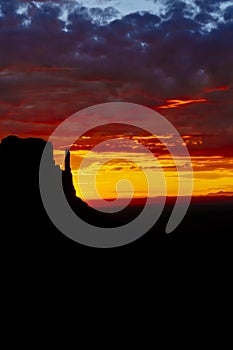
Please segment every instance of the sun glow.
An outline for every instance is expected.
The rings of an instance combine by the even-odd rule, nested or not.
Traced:
[[[117,196],[121,198],[127,198],[131,196],[126,185],[122,185],[120,192],[117,193],[116,188],[117,183],[123,179],[127,180],[131,183],[133,188],[134,198],[139,198],[146,197],[148,192],[147,183],[142,168],[146,167],[149,172],[154,170],[155,164],[148,160],[146,154],[141,153],[137,154],[138,164],[133,164],[124,160],[129,154],[126,152],[110,152],[107,154],[94,152],[86,150],[71,151],[71,165],[73,176],[74,185],[76,189],[77,196],[82,197],[79,186],[78,179],[79,170],[84,174],[85,182],[81,184],[85,191],[87,197],[82,199],[89,201],[96,199],[95,194],[89,191],[89,181],[93,174],[96,173],[96,187],[101,197],[105,199],[116,199]],[[193,196],[200,196],[221,192],[226,194],[233,192],[233,158],[218,156],[207,157],[201,156],[191,156],[194,173],[194,185]],[[164,172],[167,186],[167,196],[177,196],[178,186],[178,178],[177,171],[173,159],[168,155],[163,155],[158,157],[159,162]],[[81,162],[87,156],[92,160],[91,165],[86,168],[80,169]],[[98,159],[103,159],[104,156],[106,159],[110,157],[114,160],[100,167]],[[185,182],[185,175],[186,169],[184,160],[180,159],[180,163],[184,177],[183,181]],[[63,151],[56,151],[55,156],[56,161],[58,164],[62,156]],[[160,185],[155,179],[154,185],[157,191]]]
[[[101,198],[112,200],[117,197],[126,198],[130,198],[132,193],[129,189],[126,181],[130,182],[133,188],[133,196],[136,198],[146,197],[148,193],[148,185],[143,170],[144,168],[152,179],[153,192],[158,196],[161,195],[160,190],[162,187],[158,180],[159,176],[155,176],[162,170],[165,176],[167,188],[167,196],[177,196],[178,190],[178,173],[173,159],[167,150],[168,145],[172,147],[174,142],[172,134],[160,135],[158,136],[141,132],[139,129],[127,129],[123,131],[119,125],[111,125],[105,131],[100,128],[95,129],[82,136],[75,142],[71,148],[71,166],[74,185],[76,189],[77,195],[85,200],[96,200],[96,195],[90,185],[95,181],[97,191]],[[193,195],[198,196],[207,195],[211,193],[229,193],[233,192],[233,158],[230,153],[225,156],[211,151],[207,154],[205,149],[212,140],[208,135],[197,133],[187,134],[182,136],[184,144],[189,150],[191,158],[194,175],[194,182]],[[179,170],[182,174],[182,185],[185,189],[185,182],[189,182],[188,164],[185,159],[178,159]],[[113,138],[118,138],[118,146],[117,150],[113,144],[107,146],[107,151],[94,150],[95,146],[102,142]],[[55,160],[58,165],[62,166],[62,160],[64,157],[64,149],[55,152]],[[118,193],[116,189],[117,185],[120,180],[126,180]],[[140,150],[139,145],[141,144],[150,151],[148,154]],[[88,158],[88,162],[85,167],[81,166],[82,161]],[[85,193],[84,199],[80,190],[80,184]],[[191,103],[193,100],[183,102],[183,104]],[[178,105],[177,100],[169,100],[174,102]],[[82,178],[82,183],[80,183],[79,174]],[[127,141],[133,141],[130,145]],[[132,161],[132,155],[134,155],[134,161]],[[158,159],[158,164],[154,159]],[[152,152],[152,159],[150,156]]]

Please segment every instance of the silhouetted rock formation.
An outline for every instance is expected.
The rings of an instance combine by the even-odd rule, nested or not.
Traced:
[[[65,193],[67,193],[71,196],[69,197],[74,197],[76,196],[76,192],[73,183],[72,176],[70,162],[70,154],[69,150],[66,150],[65,162],[65,166],[64,170],[62,174],[63,186]]]
[[[66,198],[73,210],[74,211],[84,218],[87,218],[88,216],[85,212],[89,210],[92,208],[88,208],[87,204],[81,200],[81,199],[76,196],[76,191],[74,187],[70,163],[70,154],[69,150],[65,150],[65,166],[63,171],[62,172],[62,179],[63,189],[66,196]]]
[[[1,204],[1,220],[0,224],[1,238],[5,238],[18,249],[36,247],[43,251],[47,247],[53,248],[60,246],[63,250],[64,244],[69,244],[73,243],[61,233],[57,229],[51,222],[44,208],[41,198],[39,186],[39,169],[41,157],[46,144],[45,140],[32,138],[22,139],[15,136],[9,136],[1,141],[0,146],[0,182]],[[193,239],[232,238],[232,198],[220,202],[207,199],[212,202],[208,205],[202,200],[194,201],[180,226],[170,235],[165,235],[165,228],[173,203],[168,205],[155,227],[140,239],[140,244],[160,239]],[[104,214],[93,209],[76,196],[70,165],[70,153],[66,151],[65,167],[63,171],[54,163],[52,143],[50,146],[49,161],[52,171],[61,172],[63,187],[68,202],[75,213],[85,221],[93,225],[103,227],[115,227],[129,222],[141,212],[142,206],[131,206],[117,214]]]
[[[49,238],[50,232],[57,232],[57,230],[50,221],[44,209],[40,194],[39,183],[39,169],[41,157],[46,144],[45,140],[33,138],[22,139],[15,136],[9,136],[0,142],[0,160],[1,164],[0,177],[1,207],[2,220],[1,225],[2,232],[7,232],[19,238],[26,234],[32,239],[37,235],[36,239]],[[70,163],[70,153],[66,150],[65,165],[63,172],[59,167],[55,165],[53,157],[53,148],[51,143],[50,146],[49,162],[51,167],[51,171],[57,171],[61,172],[64,192],[69,203],[74,212],[78,215],[85,221],[97,226],[108,227],[117,226],[120,218],[114,219],[111,214],[103,214],[87,206],[80,198],[76,197],[76,192],[73,184]]]
[[[42,204],[39,188],[39,166],[42,153],[47,142],[41,139],[21,139],[15,136],[9,136],[2,140],[0,146],[0,160],[1,164],[0,177],[0,185],[3,219],[3,231],[7,232],[15,238],[25,237],[26,232],[30,238],[34,237],[36,232],[42,231],[41,237],[43,235],[43,229],[54,229],[47,217]],[[53,158],[52,145],[51,146],[51,165],[55,167]]]

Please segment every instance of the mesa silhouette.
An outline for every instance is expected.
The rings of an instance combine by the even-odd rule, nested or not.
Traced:
[[[1,164],[0,177],[1,207],[1,234],[16,245],[29,247],[38,245],[44,249],[45,245],[53,246],[61,243],[61,247],[70,240],[63,235],[51,222],[45,210],[41,199],[39,185],[39,169],[41,157],[46,144],[45,140],[37,138],[22,139],[16,136],[8,136],[0,142],[0,160]],[[164,211],[158,221],[151,230],[131,246],[148,245],[157,240],[192,239],[232,239],[232,219],[233,197],[220,196],[222,195],[193,198],[190,208],[182,222],[174,232],[169,235],[165,235],[165,227],[175,202],[175,198],[168,198]],[[139,215],[145,203],[145,199],[138,200],[133,199],[127,208],[116,214],[104,214],[90,207],[77,196],[73,184],[70,163],[70,155],[68,151],[65,160],[65,169],[61,170],[55,163],[53,157],[53,148],[51,143],[51,168],[61,172],[64,192],[71,208],[81,219],[95,226],[104,227],[113,227],[120,226],[129,222]]]
[[[20,231],[33,236],[34,232],[39,232],[41,237],[44,235],[49,236],[50,231],[56,231],[55,227],[51,223],[49,219],[42,203],[39,186],[39,168],[42,154],[46,143],[43,139],[37,138],[30,138],[22,139],[16,136],[9,136],[1,140],[0,147],[0,157],[1,163],[0,180],[0,184],[2,208],[2,231],[12,233]],[[141,208],[135,212],[124,210],[118,214],[108,214],[102,213],[90,207],[77,196],[73,183],[70,162],[70,153],[66,151],[65,164],[64,170],[61,170],[59,166],[56,166],[53,157],[53,147],[50,143],[51,153],[50,158],[51,166],[51,170],[58,171],[62,173],[63,188],[68,202],[75,213],[83,220],[95,226],[104,227],[115,227],[131,221],[140,212]],[[132,199],[131,205],[134,203]]]

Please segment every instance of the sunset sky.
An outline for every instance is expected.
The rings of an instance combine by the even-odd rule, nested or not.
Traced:
[[[163,115],[177,128],[189,150],[194,168],[194,195],[205,195],[211,193],[233,194],[233,1],[217,0],[140,0],[30,1],[0,1],[0,139],[12,134],[22,137],[39,137],[47,139],[56,127],[69,116],[86,107],[105,102],[131,102],[151,108]],[[116,152],[110,148],[113,159],[117,159],[99,170],[99,193],[107,199],[115,196],[115,184],[121,177],[131,179],[135,187],[135,196],[146,196],[146,186],[140,166],[153,167],[142,153],[138,154],[139,168],[135,164],[120,161],[132,151],[124,147],[124,140],[129,139],[148,147],[159,160],[166,174],[169,195],[175,195],[177,191],[177,176],[174,164],[161,143],[156,139],[156,135],[147,135],[138,131],[126,130],[117,125],[113,128],[92,130],[73,146],[72,161],[74,176],[81,161],[92,147],[102,141],[113,137],[122,139],[122,148]],[[88,172],[97,171],[99,158],[107,157],[106,153],[102,154],[89,151],[89,157],[93,159],[93,165],[86,169],[86,183],[88,188]],[[60,149],[55,154],[57,163],[64,149]],[[128,197],[128,188],[121,195]],[[93,195],[89,192],[88,199],[92,199]]]

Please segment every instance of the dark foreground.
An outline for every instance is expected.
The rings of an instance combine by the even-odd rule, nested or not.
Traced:
[[[72,241],[55,228],[47,216],[41,201],[38,180],[38,174],[41,155],[45,145],[45,141],[38,139],[28,139],[24,140],[14,137],[9,137],[1,141],[0,148],[0,157],[1,167],[0,178],[1,200],[1,235],[2,241],[12,248],[21,251],[36,251],[43,255],[46,250],[57,250],[61,252],[70,249],[90,249]],[[232,222],[233,197],[219,197],[194,198],[186,215],[179,227],[170,234],[165,234],[165,227],[174,204],[173,200],[169,200],[160,218],[154,227],[139,239],[126,247],[140,247],[144,246],[153,247],[158,240],[232,240],[233,235]],[[67,163],[67,168],[62,174],[64,190],[72,208],[82,219],[96,226],[111,227],[126,223],[138,215],[142,209],[142,205],[132,205],[120,214],[113,216],[109,214],[100,214],[88,206],[75,196],[69,165]],[[53,161],[51,147],[51,162]]]

